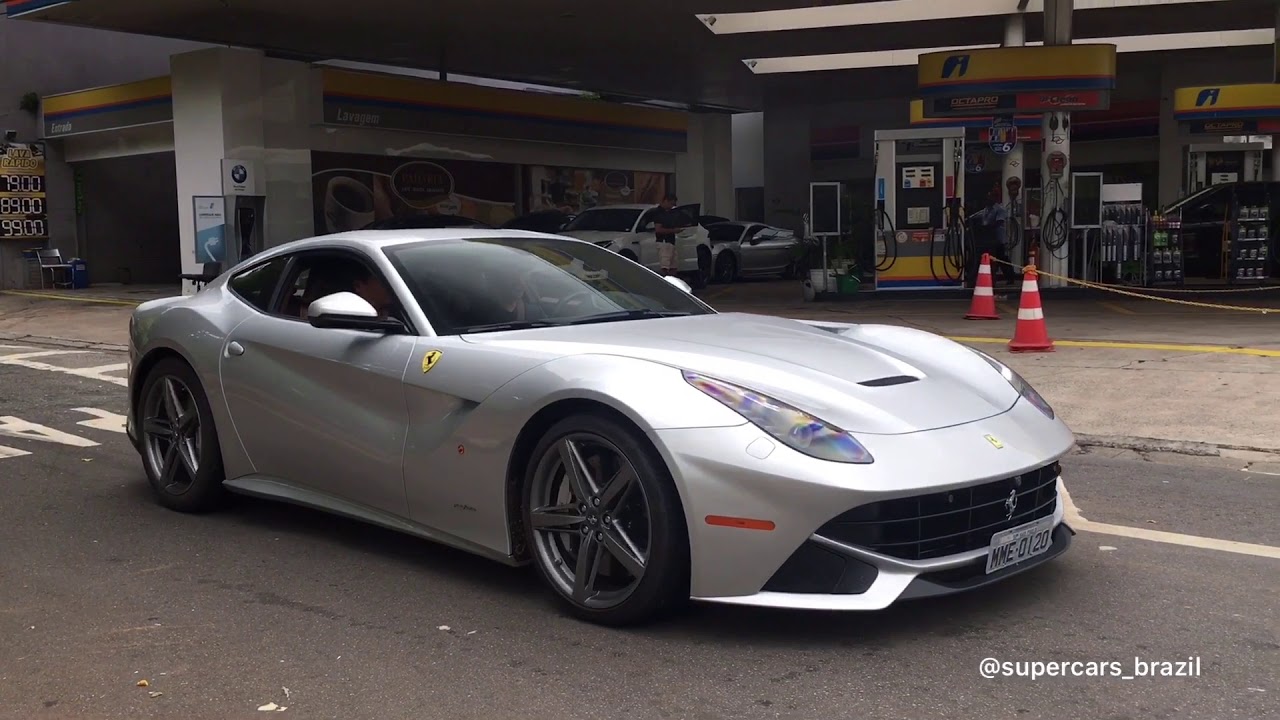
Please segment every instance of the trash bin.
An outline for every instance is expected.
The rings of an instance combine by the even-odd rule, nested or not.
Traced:
[[[82,259],[75,258],[69,261],[71,268],[71,287],[74,289],[84,289],[89,287],[89,280],[87,262]]]
[[[860,291],[860,278],[852,274],[847,273],[838,276],[838,293],[844,295],[857,295]]]

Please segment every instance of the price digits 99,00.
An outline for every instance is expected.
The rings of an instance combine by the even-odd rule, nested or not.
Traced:
[[[43,237],[47,236],[46,220],[32,220],[2,219],[0,223],[0,236],[8,238],[21,237]]]

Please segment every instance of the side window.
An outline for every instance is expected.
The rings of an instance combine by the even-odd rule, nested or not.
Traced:
[[[286,280],[278,305],[269,312],[282,318],[306,322],[308,307],[317,299],[339,292],[351,292],[363,297],[387,317],[395,317],[404,321],[408,321],[386,280],[368,263],[355,253],[340,251],[322,251],[299,254]]]
[[[228,287],[239,297],[260,311],[267,312],[274,292],[280,280],[288,259],[287,257],[281,256],[243,271],[228,281]]]
[[[638,232],[646,232],[646,226],[654,221],[656,213],[656,209],[651,209],[644,212],[641,216],[636,226],[635,231]]]

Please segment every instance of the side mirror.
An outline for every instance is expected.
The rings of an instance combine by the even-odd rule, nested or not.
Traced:
[[[307,312],[308,322],[314,327],[332,329],[346,329],[382,333],[399,333],[405,330],[404,325],[398,320],[390,318],[380,318],[375,308],[363,298],[352,292],[339,292],[316,299],[309,306]]]
[[[664,276],[664,279],[670,284],[680,289],[686,293],[692,294],[694,289],[684,280],[676,276]]]

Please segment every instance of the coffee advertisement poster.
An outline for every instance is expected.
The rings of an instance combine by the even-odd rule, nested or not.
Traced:
[[[362,229],[372,223],[395,217],[418,214],[444,214],[464,216],[495,227],[517,216],[517,166],[505,163],[429,159],[344,153],[312,152],[313,200],[317,235]]]
[[[526,205],[529,213],[555,209],[568,214],[575,214],[592,207],[622,204],[658,204],[669,189],[674,189],[673,174],[624,170],[543,166],[539,165],[526,167],[525,181]]]

